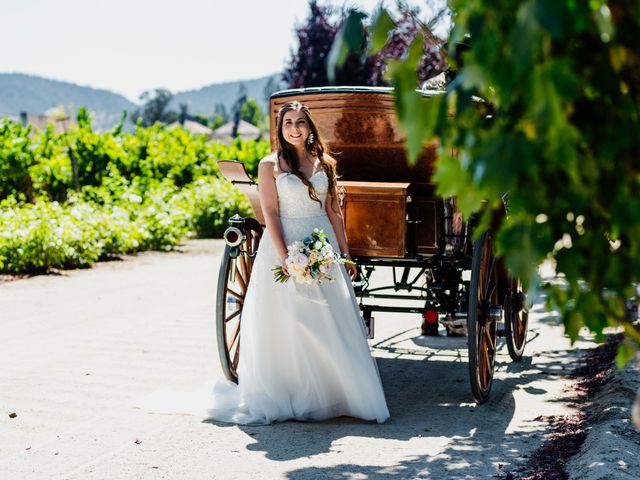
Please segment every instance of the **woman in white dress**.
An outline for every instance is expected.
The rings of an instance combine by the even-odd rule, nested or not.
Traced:
[[[296,101],[287,103],[280,109],[277,120],[277,141],[275,153],[262,159],[259,166],[260,201],[266,225],[256,256],[242,312],[241,344],[238,371],[238,384],[226,381],[219,382],[214,389],[213,403],[206,413],[214,420],[243,424],[264,424],[287,420],[321,420],[341,416],[350,416],[383,423],[389,416],[378,369],[369,349],[366,334],[350,279],[357,272],[354,264],[336,265],[331,273],[335,280],[303,285],[292,279],[284,283],[275,282],[272,268],[279,264],[286,271],[287,244],[306,238],[316,228],[324,230],[335,251],[348,256],[348,243],[336,193],[336,162],[327,153],[308,108]]]

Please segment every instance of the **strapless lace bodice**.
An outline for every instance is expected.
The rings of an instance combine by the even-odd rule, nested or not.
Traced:
[[[313,186],[317,197],[322,203],[322,205],[309,197],[308,188],[298,177],[293,174],[284,172],[278,175],[276,179],[276,187],[278,192],[279,212],[281,218],[304,218],[322,216],[326,215],[324,207],[328,190],[328,179],[327,174],[323,171],[317,171],[309,180]]]

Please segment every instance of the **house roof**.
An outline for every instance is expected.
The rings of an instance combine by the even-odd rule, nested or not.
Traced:
[[[260,130],[257,127],[246,121],[240,119],[237,132],[238,136],[244,139],[257,139],[261,134]],[[232,139],[232,135],[234,122],[230,121],[218,128],[210,135],[210,139],[223,140]]]
[[[180,127],[194,134],[200,134],[211,135],[213,132],[213,130],[197,122],[186,119],[182,125],[177,121],[170,124],[169,125],[170,128]]]
[[[76,122],[67,116],[63,117],[54,117],[43,114],[28,114],[26,120],[27,124],[31,125],[36,129],[44,131],[49,123],[52,123],[54,132],[58,134],[67,131],[69,131],[77,126]]]

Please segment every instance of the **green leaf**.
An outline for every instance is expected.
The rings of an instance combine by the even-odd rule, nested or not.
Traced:
[[[570,337],[572,345],[578,338],[579,334],[580,328],[584,325],[582,311],[571,310],[566,312],[563,319],[565,326],[565,333]]]
[[[344,38],[352,53],[360,53],[363,45],[364,31],[363,20],[367,15],[357,10],[351,10],[347,18],[343,27],[344,31]]]
[[[535,274],[535,270],[540,253],[535,250],[535,245],[532,239],[532,232],[530,226],[523,222],[517,223],[507,221],[500,230],[497,236],[496,243],[499,252],[504,255],[508,268],[514,275],[520,278],[526,289],[530,284]],[[518,248],[509,248],[514,246]]]
[[[628,342],[625,341],[619,344],[618,347],[616,361],[618,367],[621,368],[623,367],[634,357],[636,349]]]
[[[481,90],[485,85],[486,81],[484,75],[484,70],[481,66],[477,64],[469,63],[464,69],[462,73],[462,85],[465,89],[472,90],[476,88]]]
[[[351,10],[348,15],[345,21],[337,33],[328,56],[327,57],[327,74],[330,84],[334,84],[336,76],[336,69],[342,66],[348,57],[350,53],[362,53],[364,33],[363,19],[365,14],[357,10]]]
[[[531,11],[539,25],[550,33],[553,38],[560,40],[565,36],[565,23],[567,20],[567,7],[565,2],[559,2],[556,0],[535,0],[532,7]]]
[[[395,23],[386,10],[381,5],[375,14],[372,21],[371,33],[370,54],[377,54],[385,45],[387,41],[389,33],[395,26]]]
[[[462,169],[459,159],[448,155],[441,155],[436,164],[436,168],[432,180],[436,183],[437,187],[436,191],[437,195],[444,197],[449,197],[454,196],[459,192],[466,188],[469,183],[468,173]]]

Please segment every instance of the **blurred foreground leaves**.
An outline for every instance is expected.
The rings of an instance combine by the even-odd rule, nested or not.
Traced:
[[[508,216],[497,228],[497,248],[513,272],[531,289],[540,286],[535,267],[545,260],[551,260],[566,286],[545,285],[549,306],[561,313],[568,334],[575,340],[581,327],[586,326],[602,341],[605,326],[622,326],[628,338],[619,351],[621,364],[640,346],[640,329],[627,308],[629,301],[638,301],[640,273],[640,50],[636,47],[640,32],[640,2],[633,0],[593,0],[589,2],[534,0],[513,2],[505,0],[451,0],[452,28],[445,48],[450,71],[456,73],[444,92],[433,94],[420,93],[416,70],[420,54],[411,48],[401,61],[389,61],[387,73],[396,89],[398,118],[407,134],[407,149],[414,160],[423,144],[438,139],[440,147],[435,180],[440,195],[456,195],[466,217],[481,212],[485,226],[492,211],[503,208],[502,194],[509,191]],[[388,15],[380,14],[380,26],[373,24],[373,47],[382,49],[380,28],[388,28]]]

